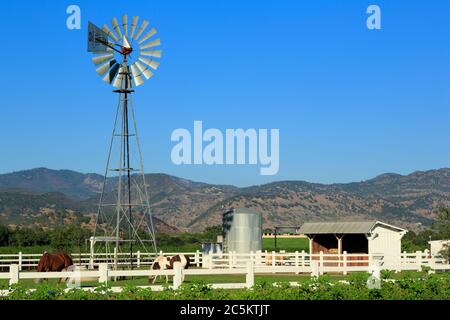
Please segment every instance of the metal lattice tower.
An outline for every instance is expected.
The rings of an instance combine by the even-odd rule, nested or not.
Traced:
[[[154,27],[143,36],[142,35],[149,22],[145,19],[141,26],[137,28],[139,17],[133,17],[131,27],[130,34],[128,34],[128,15],[123,15],[122,20],[122,31],[119,26],[116,18],[111,19],[114,32],[105,25],[101,29],[89,22],[89,34],[88,51],[101,55],[92,58],[95,64],[100,65],[96,70],[99,75],[103,76],[103,80],[118,88],[112,92],[118,93],[118,100],[104,178],[103,186],[96,217],[94,235],[91,239],[91,259],[93,259],[93,249],[95,242],[104,242],[104,248],[108,254],[114,251],[113,265],[118,268],[119,255],[121,251],[129,252],[130,265],[133,269],[133,253],[137,246],[146,252],[157,252],[154,226],[149,201],[149,194],[146,182],[132,97],[133,92],[132,85],[138,86],[144,83],[144,78],[148,80],[153,74],[149,68],[156,69],[160,63],[142,56],[161,57],[161,50],[146,51],[146,49],[160,45],[160,40],[156,39],[144,44],[149,38],[156,34]],[[137,51],[131,46],[132,40],[136,41],[139,49],[138,60],[129,65],[131,53]],[[122,37],[122,44],[115,43]],[[116,61],[114,54],[120,54]]]

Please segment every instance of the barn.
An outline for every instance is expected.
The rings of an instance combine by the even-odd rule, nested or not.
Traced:
[[[389,260],[393,261],[399,258],[401,253],[401,240],[408,231],[402,228],[398,227],[379,221],[362,221],[360,222],[322,222],[306,223],[300,228],[299,232],[305,235],[309,238],[310,246],[310,254],[317,254],[321,252],[327,254],[341,254],[345,252],[349,254],[370,254],[383,256],[385,261]]]

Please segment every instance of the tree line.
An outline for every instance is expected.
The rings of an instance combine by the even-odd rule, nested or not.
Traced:
[[[63,226],[50,229],[46,229],[38,227],[19,227],[14,229],[4,225],[0,225],[0,247],[23,247],[48,246],[58,250],[64,251],[70,248],[84,246],[85,241],[91,236],[91,231],[74,224],[72,225]]]
[[[402,240],[402,250],[409,252],[413,252],[419,250],[421,251],[429,247],[428,241],[433,240],[450,240],[450,208],[442,207],[436,211],[437,216],[435,221],[432,226],[432,228],[418,233],[415,233],[411,231],[406,234]],[[450,259],[450,246],[444,244],[444,249],[441,253],[442,256],[448,260]]]
[[[92,230],[86,229],[75,224],[57,227],[52,229],[45,229],[38,227],[25,227],[11,228],[0,224],[0,247],[23,247],[46,246],[58,251],[84,251],[86,240],[92,236]],[[443,207],[437,210],[437,217],[435,222],[430,229],[417,233],[411,231],[406,234],[402,241],[402,250],[412,252],[429,248],[429,240],[446,240],[450,239],[450,209]],[[156,236],[159,250],[168,251],[186,251],[199,250],[202,242],[215,242],[218,235],[222,235],[222,230],[221,225],[207,228],[203,232],[195,233],[167,234],[159,233]],[[450,256],[450,247],[446,246],[444,254],[448,257]],[[143,233],[142,237],[146,237]]]
[[[38,227],[25,227],[11,228],[5,225],[0,224],[0,247],[48,247],[55,251],[76,252],[84,251],[89,249],[86,245],[88,240],[93,234],[92,230],[86,229],[74,224],[58,227],[51,229],[45,229]],[[214,242],[221,233],[221,226],[207,227],[203,232],[197,233],[190,233],[172,234],[158,233],[156,237],[159,250],[168,251],[191,251],[200,250],[202,242]],[[142,232],[139,237],[145,239],[146,235]],[[139,246],[135,248],[138,250]]]

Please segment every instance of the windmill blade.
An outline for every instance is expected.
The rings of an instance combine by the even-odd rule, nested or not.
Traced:
[[[121,31],[119,27],[117,18],[113,17],[115,18],[112,18],[111,22],[115,31],[118,36],[118,38],[122,38],[122,36],[123,36]]]
[[[147,56],[160,58],[162,54],[162,50],[153,50],[151,51],[140,51],[141,55]]]
[[[161,44],[160,38],[157,39],[152,41],[151,41],[144,45],[140,46],[141,51],[142,50],[153,47],[160,46]]]
[[[102,28],[103,31],[110,37],[115,41],[118,41],[118,39],[116,35],[112,31],[105,23]]]
[[[117,63],[116,63],[107,74],[103,77],[103,81],[107,82],[111,84],[113,81],[119,70],[120,65]]]
[[[138,40],[139,38],[142,34],[147,26],[148,26],[149,22],[148,20],[144,20],[142,24],[138,30],[137,34],[135,35],[134,40]]]
[[[126,36],[128,36],[128,15],[126,14],[122,16],[122,25],[125,37]]]
[[[131,46],[126,36],[123,36],[122,46],[126,48],[131,48]]]
[[[110,53],[112,54],[108,54],[99,56],[92,58],[92,62],[93,61],[95,65],[98,65],[106,61],[112,60],[114,58],[114,54]]]
[[[139,86],[143,84],[144,82],[144,81],[135,64],[134,62],[131,66],[131,71],[135,85],[135,86]]]
[[[109,61],[106,63],[97,68],[96,71],[100,76],[102,76],[109,70],[117,63],[115,59],[110,61]]]
[[[112,83],[113,86],[115,87],[122,88],[122,81],[124,80],[125,74],[124,76],[125,71],[125,67],[124,66],[120,66],[119,73]]]
[[[133,39],[134,34],[139,20],[139,16],[133,16],[132,19],[130,34],[130,38]]]
[[[130,66],[127,66],[127,71],[126,80],[127,78],[126,85],[126,89],[129,89],[133,87],[132,80],[132,76]]]
[[[155,70],[159,67],[160,63],[160,62],[149,59],[142,57],[137,58],[142,62],[149,66],[153,69]]]
[[[149,68],[144,66],[138,62],[135,62],[135,64],[147,80],[153,76],[153,72],[151,72]]]
[[[138,42],[138,44],[141,44],[142,43],[157,33],[157,32],[156,28],[152,28],[149,32],[144,35]]]

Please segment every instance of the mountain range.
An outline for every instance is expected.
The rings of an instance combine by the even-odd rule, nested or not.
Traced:
[[[450,168],[435,170],[419,171],[406,175],[387,173],[366,181],[336,184],[321,184],[302,181],[283,181],[242,188],[226,185],[217,185],[197,182],[164,174],[146,174],[145,179],[149,192],[149,199],[155,219],[156,230],[164,232],[198,231],[221,223],[221,215],[225,210],[238,207],[250,207],[262,213],[265,228],[271,228],[275,226],[299,226],[306,221],[357,220],[380,220],[413,230],[419,230],[430,226],[435,218],[436,209],[441,206],[450,206]],[[68,223],[79,223],[88,227],[93,227],[99,197],[103,186],[104,178],[98,174],[85,174],[69,170],[55,170],[43,168],[0,174],[0,223],[16,226],[38,225],[45,228]],[[108,178],[105,185],[106,197],[113,197],[113,190],[117,182],[117,178]],[[134,176],[135,185],[142,185],[142,177]]]

